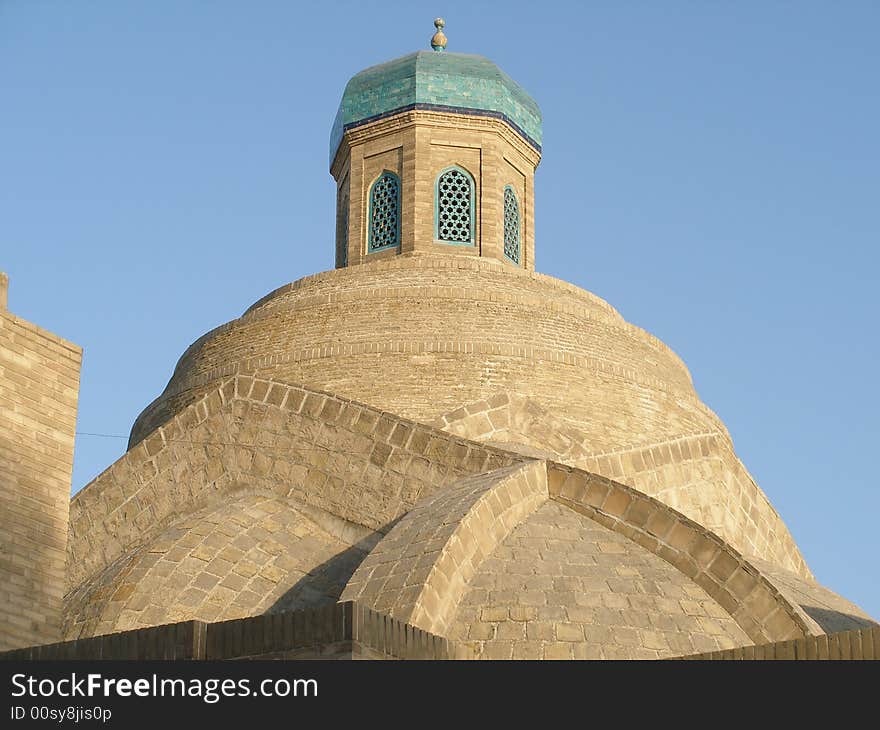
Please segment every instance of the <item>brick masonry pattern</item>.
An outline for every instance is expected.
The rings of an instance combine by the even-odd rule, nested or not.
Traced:
[[[358,547],[345,540],[353,531],[340,524],[332,535],[298,509],[296,502],[262,494],[233,494],[224,503],[199,511],[179,521],[145,547],[120,560],[97,580],[87,582],[67,598],[64,637],[70,639],[194,619],[208,622],[335,603],[347,581],[373,541],[365,538]]]
[[[244,659],[270,658],[355,660],[360,659],[394,659],[427,660],[476,658],[468,647],[431,634],[355,603],[346,602],[320,608],[286,612],[209,624],[196,620],[59,643],[34,646],[0,653],[0,661],[55,660]],[[880,627],[871,627],[799,639],[682,656],[677,658],[703,660],[875,660],[880,658]]]
[[[537,417],[530,431],[554,430],[565,443],[549,449],[549,456],[634,484],[706,524],[747,553],[771,560],[808,578],[810,572],[783,522],[735,455],[724,425],[695,396],[686,367],[663,343],[622,320],[608,305],[587,293],[547,277],[483,261],[457,257],[413,256],[319,274],[283,288],[262,300],[239,319],[208,334],[186,350],[164,395],[144,411],[133,429],[133,442],[234,373],[249,372],[288,382],[304,382],[431,425],[444,416],[498,397],[526,398],[549,415],[544,424]],[[485,431],[458,431],[469,438],[486,440]],[[400,335],[406,332],[419,333],[411,339]]]
[[[633,542],[626,555],[644,556],[638,546],[680,571],[679,589],[700,606],[689,634],[692,649],[722,647],[745,636],[753,643],[820,631],[800,607],[785,597],[763,573],[715,535],[660,502],[608,478],[473,442],[312,389],[238,376],[190,406],[140,444],[73,500],[71,518],[69,621],[72,636],[88,636],[98,626],[120,628],[198,616],[208,620],[288,607],[279,597],[288,596],[294,606],[331,600],[338,591],[396,619],[445,636],[456,630],[456,612],[473,586],[483,561],[506,548],[502,544],[548,497],[618,536]],[[645,627],[609,624],[614,629],[635,629],[641,645],[632,647],[632,655],[667,654],[688,645]],[[465,647],[480,654],[513,651],[513,645],[473,639],[467,629]],[[625,576],[611,574],[628,605],[647,600],[648,590],[629,591]],[[317,592],[313,581],[300,604],[291,588],[308,575],[326,578]],[[634,569],[646,586],[657,578],[638,556]],[[542,641],[541,652],[549,658],[565,652]],[[563,648],[576,657],[586,653],[571,641]],[[589,559],[596,541],[585,540],[581,550]],[[724,610],[743,633],[737,634],[719,612]],[[517,655],[536,651],[536,645],[522,644]],[[248,545],[234,545],[235,536],[254,538]],[[599,644],[602,655],[614,655],[615,649]],[[571,639],[576,628],[565,627],[561,633]]]
[[[467,649],[354,603],[348,602],[295,611],[286,611],[241,619],[209,623],[193,620],[26,648],[0,653],[0,661],[83,659],[88,660],[114,659],[118,660],[245,659],[302,659],[341,660],[364,659],[404,659],[427,660],[472,658]]]
[[[6,275],[2,275],[0,303],[0,481],[0,649],[58,640],[60,633],[70,487],[82,349],[4,310]]]
[[[543,463],[532,462],[465,479],[416,506],[376,547],[353,575],[342,596],[346,600],[357,600],[401,620],[442,635],[446,634],[454,611],[477,569],[511,530],[547,498]]]
[[[556,502],[549,501],[516,528],[480,567],[460,605],[449,638],[472,646],[479,657],[495,659],[652,659],[750,644],[750,639],[724,608],[670,564],[621,535],[583,517]]]
[[[628,484],[649,495],[657,498],[723,537],[745,554],[762,556],[807,578],[811,575],[789,532],[763,493],[732,451],[729,439],[717,433],[694,434],[665,442],[646,444],[599,454],[587,451],[582,433],[533,400],[516,394],[500,393],[488,399],[466,405],[435,420],[433,426],[463,437],[508,448],[521,443],[533,447],[534,452]]]
[[[477,654],[500,658],[579,658],[658,656],[803,635],[816,629],[800,607],[784,597],[750,562],[705,529],[661,503],[613,481],[561,465],[537,461],[462,480],[416,506],[383,539],[358,568],[342,595],[424,629],[467,641]]]
[[[180,413],[130,451],[71,500],[67,572],[68,590],[72,592],[122,559],[149,544],[188,513],[220,504],[241,488],[289,499],[350,524],[349,544],[370,531],[382,529],[423,498],[460,477],[492,470],[521,461],[523,457],[462,439],[336,396],[304,388],[243,376],[233,378]]]

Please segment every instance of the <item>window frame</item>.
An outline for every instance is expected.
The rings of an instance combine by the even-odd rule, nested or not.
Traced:
[[[522,266],[523,251],[522,228],[522,216],[520,200],[516,190],[513,185],[508,184],[504,186],[502,198],[502,253],[505,259],[518,266]],[[507,254],[507,241],[506,198],[508,190],[512,196],[516,207],[516,247],[519,260],[514,259]]]
[[[367,204],[366,251],[366,255],[377,253],[391,249],[400,247],[401,215],[401,209],[402,187],[400,176],[392,170],[384,169],[373,181],[370,185],[367,197]],[[394,238],[394,242],[373,248],[371,245],[371,240],[373,231],[372,227],[374,210],[374,197],[377,184],[386,176],[394,177],[397,185],[397,203],[396,226]]]
[[[442,169],[435,177],[434,190],[434,242],[442,244],[475,247],[477,243],[476,236],[476,185],[474,176],[466,169],[459,165],[451,165]],[[440,183],[443,176],[452,171],[457,171],[466,177],[470,185],[469,208],[469,241],[456,241],[444,240],[440,238]]]

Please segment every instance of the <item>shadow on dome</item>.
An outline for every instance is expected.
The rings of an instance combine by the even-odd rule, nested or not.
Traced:
[[[824,632],[829,633],[852,630],[866,627],[877,626],[876,622],[866,617],[821,607],[802,605],[803,610],[819,625]]]
[[[339,553],[310,571],[299,580],[270,606],[264,613],[274,613],[318,607],[338,602],[340,595],[354,572],[375,544],[374,538],[366,538]]]

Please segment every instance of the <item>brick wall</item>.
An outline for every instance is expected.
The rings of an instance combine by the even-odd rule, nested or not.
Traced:
[[[64,569],[80,367],[82,349],[6,311],[5,275],[0,290],[0,650],[60,639],[61,598],[64,592]]]

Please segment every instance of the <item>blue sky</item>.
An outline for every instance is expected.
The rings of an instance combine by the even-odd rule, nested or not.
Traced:
[[[382,2],[322,3],[142,0],[0,0],[0,268],[11,274],[10,310],[85,347],[78,429],[125,436],[139,411],[163,390],[180,353],[203,332],[233,317],[278,285],[333,266],[333,184],[327,169],[327,137],[344,84],[357,70],[428,46],[434,16],[444,15],[450,50],[489,56],[538,100],[544,115],[544,157],[536,177],[536,267],[603,296],[628,319],[667,342],[689,364],[698,393],[729,427],[738,453],[789,526],[818,579],[880,618],[877,469],[878,411],[877,267],[880,262],[880,43],[880,4],[873,2],[588,2],[584,3]],[[78,490],[123,453],[125,440],[82,436],[77,440],[73,489]]]

